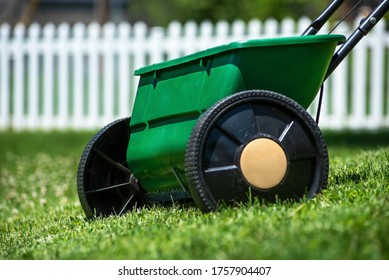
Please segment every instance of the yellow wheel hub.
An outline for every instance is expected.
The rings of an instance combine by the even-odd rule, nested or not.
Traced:
[[[259,138],[248,143],[242,152],[240,159],[240,165],[244,178],[253,186],[260,189],[269,189],[279,184],[285,176],[287,169],[287,159],[284,151],[278,143],[268,138]]]

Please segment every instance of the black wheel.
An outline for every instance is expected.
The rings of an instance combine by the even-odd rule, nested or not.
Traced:
[[[99,131],[88,143],[83,153],[79,164],[77,180],[78,192],[79,198],[83,209],[87,217],[114,215],[120,215],[136,206],[140,202],[139,189],[136,178],[132,174],[127,166],[126,159],[126,153],[130,135],[129,118],[124,118],[116,121],[108,125]]]
[[[236,202],[245,202],[253,198],[273,202],[277,200],[298,200],[305,196],[311,198],[327,185],[328,173],[328,152],[321,131],[316,123],[304,108],[291,99],[276,93],[260,90],[243,91],[228,97],[218,102],[201,115],[194,128],[187,144],[185,159],[185,169],[189,187],[192,196],[197,205],[204,211],[214,211],[222,200],[229,205]]]

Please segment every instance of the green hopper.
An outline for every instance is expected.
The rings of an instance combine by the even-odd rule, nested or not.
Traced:
[[[374,26],[372,18],[379,20],[388,11],[389,1],[382,1],[347,40],[343,35],[315,35],[318,31],[343,1],[335,0],[307,29],[302,36],[251,40],[242,42],[234,42],[169,61],[144,67],[134,72],[140,77],[132,116],[115,121],[102,129],[90,140],[81,158],[78,173],[78,192],[83,209],[88,217],[122,214],[137,207],[153,203],[168,203],[174,201],[193,202],[205,212],[216,210],[220,204],[230,205],[255,199],[261,201],[298,200],[304,197],[311,198],[327,185],[328,173],[328,154],[324,139],[317,123],[306,111],[315,98],[325,80],[357,43]]]

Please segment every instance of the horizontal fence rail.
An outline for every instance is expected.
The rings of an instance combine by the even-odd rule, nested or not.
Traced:
[[[236,21],[231,24],[223,21],[214,25],[206,21],[198,25],[192,22],[184,24],[173,22],[166,28],[148,28],[143,22],[132,25],[123,22],[117,25],[110,23],[101,26],[96,23],[86,25],[79,23],[72,26],[66,23],[56,26],[50,23],[42,27],[36,24],[26,27],[20,24],[12,28],[7,24],[0,25],[0,129],[95,129],[119,118],[131,115],[137,88],[138,78],[133,76],[134,70],[143,66],[175,58],[214,46],[234,41],[273,37],[300,35],[310,22],[307,18],[303,18],[297,21],[286,19],[280,22],[271,19],[264,22],[253,20],[247,23]],[[321,113],[320,126],[325,129],[376,129],[389,127],[389,34],[385,27],[386,23],[382,20],[334,72],[324,86],[324,98]],[[348,35],[351,31],[352,27],[343,24],[334,32]],[[308,110],[311,114],[315,114],[318,103],[316,99]]]

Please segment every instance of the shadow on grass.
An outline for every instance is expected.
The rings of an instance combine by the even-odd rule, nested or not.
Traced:
[[[20,132],[4,131],[0,132],[0,161],[3,153],[9,152],[21,155],[32,155],[38,153],[45,153],[51,155],[67,155],[80,156],[83,150],[92,136],[97,132],[95,131],[74,131],[26,131]],[[389,129],[384,130],[372,131],[328,131],[324,130],[323,132],[327,145],[331,149],[345,148],[348,149],[369,149],[389,146]]]
[[[384,130],[370,131],[323,131],[324,136],[327,144],[329,148],[336,147],[341,147],[353,149],[356,148],[369,149],[374,148],[385,147],[389,146],[389,129]]]

